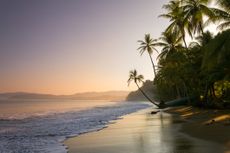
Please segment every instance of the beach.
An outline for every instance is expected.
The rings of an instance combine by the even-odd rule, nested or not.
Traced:
[[[230,152],[230,110],[206,109],[196,108],[189,106],[187,107],[182,107],[172,108],[166,111],[169,113],[175,114],[179,115],[182,119],[186,121],[186,122],[182,124],[182,127],[180,131],[194,137],[200,138],[200,139],[212,141],[223,145],[227,147],[228,149],[228,153]]]
[[[227,143],[222,143],[230,140],[226,133],[225,129],[229,131],[230,126],[224,125],[223,126],[225,130],[220,129],[218,140],[214,141],[199,137],[194,133],[187,130],[196,131],[195,125],[201,123],[199,122],[188,121],[190,120],[181,115],[186,112],[178,112],[181,108],[168,110],[167,113],[163,112],[159,112],[155,114],[150,113],[155,109],[149,108],[127,115],[123,116],[122,119],[114,121],[105,128],[99,131],[83,134],[79,136],[67,139],[64,143],[67,147],[69,153],[153,153],[184,153],[182,152],[191,153],[229,153],[230,149],[228,148]],[[210,125],[200,125],[206,130]],[[187,127],[193,125],[191,130]],[[217,129],[213,129],[214,131],[208,131],[211,132],[215,132]],[[200,134],[204,133],[207,131],[201,131]],[[221,137],[225,137],[223,141]]]

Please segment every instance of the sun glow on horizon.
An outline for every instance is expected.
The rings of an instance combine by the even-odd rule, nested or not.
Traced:
[[[136,85],[127,86],[128,73],[131,69],[136,68],[138,72],[144,75],[146,80],[154,78],[151,65],[147,55],[140,56],[137,50],[138,46],[137,40],[142,39],[145,33],[150,33],[154,38],[158,38],[168,22],[164,20],[159,19],[158,15],[162,13],[161,6],[168,1],[154,1],[146,0],[145,2],[137,0],[118,1],[114,2],[110,1],[94,1],[90,2],[84,1],[72,1],[68,3],[59,0],[55,1],[26,1],[23,0],[12,3],[8,1],[4,2],[1,10],[0,17],[2,23],[0,26],[1,37],[0,66],[1,73],[0,86],[0,92],[15,92],[19,91],[40,93],[61,94],[70,94],[78,92],[95,91],[120,90],[136,90]],[[132,7],[129,6],[132,2]]]

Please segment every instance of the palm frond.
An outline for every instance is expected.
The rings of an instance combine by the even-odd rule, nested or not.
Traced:
[[[230,27],[230,21],[228,21],[226,22],[222,23],[216,28],[222,30],[229,29]]]

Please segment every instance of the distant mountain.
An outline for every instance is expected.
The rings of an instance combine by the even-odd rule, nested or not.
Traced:
[[[10,93],[0,93],[0,99],[50,99],[59,98],[59,96],[48,94],[40,94],[34,93],[18,92],[14,92]]]
[[[105,92],[94,92],[78,93],[71,96],[73,96],[72,99],[78,99],[82,100],[81,99],[85,100],[90,99],[105,100],[125,100],[127,96],[130,93],[127,91],[109,91]]]
[[[149,97],[153,99],[154,95],[154,90],[153,81],[147,80],[143,83],[143,84],[141,88]],[[127,97],[126,100],[129,101],[148,101],[139,90],[135,90],[137,91],[130,92]]]
[[[68,99],[85,100],[125,100],[126,98],[129,93],[128,91],[107,91],[105,92],[90,92],[78,93],[71,95],[57,95],[47,94],[29,93],[24,92],[6,93],[0,93],[0,99]]]

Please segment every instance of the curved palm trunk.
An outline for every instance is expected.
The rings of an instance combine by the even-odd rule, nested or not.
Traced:
[[[159,105],[151,100],[145,93],[139,86],[136,82],[135,82],[138,88],[141,92],[150,102],[158,107],[159,107]]]
[[[156,71],[155,67],[151,54],[149,54],[150,59],[152,64],[154,75],[155,78],[156,76]]]

